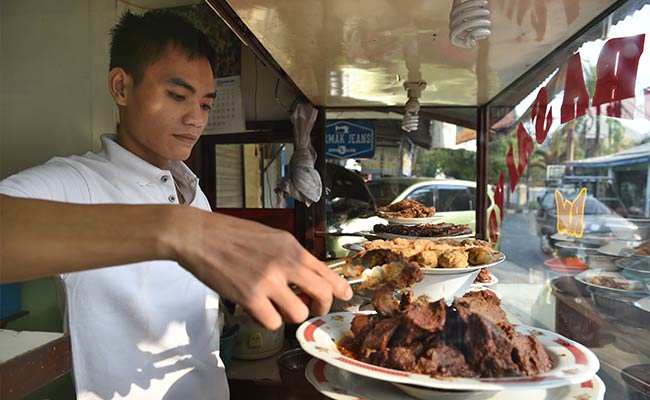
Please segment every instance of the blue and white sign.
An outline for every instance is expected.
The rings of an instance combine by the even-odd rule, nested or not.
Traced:
[[[337,120],[326,122],[326,157],[333,158],[372,158],[375,153],[375,133],[373,121],[369,120]]]

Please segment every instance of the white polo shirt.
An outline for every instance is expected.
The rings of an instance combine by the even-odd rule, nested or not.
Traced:
[[[67,315],[72,344],[73,370],[78,399],[128,398],[134,399],[227,399],[229,395],[224,366],[219,357],[218,295],[174,261],[152,261],[61,275],[67,300]],[[208,202],[198,185],[198,178],[181,162],[169,162],[167,169],[160,169],[146,162],[115,143],[113,135],[102,135],[102,152],[64,158],[56,157],[42,165],[23,171],[0,182],[0,192],[6,195],[78,203],[178,204],[174,181],[178,184],[187,204],[210,211]]]

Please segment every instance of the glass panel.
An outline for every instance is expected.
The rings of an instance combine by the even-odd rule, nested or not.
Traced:
[[[502,209],[495,207],[491,211],[501,234],[494,238],[508,259],[489,271],[500,280],[496,288],[502,295],[503,304],[524,323],[550,329],[587,346],[599,357],[601,368],[598,374],[607,386],[605,399],[635,398],[634,382],[647,381],[650,351],[647,339],[650,327],[650,310],[638,307],[635,302],[650,294],[650,274],[633,270],[635,265],[647,265],[646,259],[636,256],[635,248],[650,238],[650,144],[650,98],[650,52],[647,22],[650,18],[650,5],[629,1],[626,6],[604,23],[594,27],[580,39],[576,54],[560,63],[562,67],[551,74],[520,104],[504,113],[505,117],[491,127],[490,154],[490,179],[497,201],[503,193]],[[607,281],[590,279],[609,275],[636,282],[636,290],[608,286]],[[599,107],[603,93],[610,97]],[[619,99],[615,97],[626,90],[629,94]],[[645,34],[645,44],[637,35]]]

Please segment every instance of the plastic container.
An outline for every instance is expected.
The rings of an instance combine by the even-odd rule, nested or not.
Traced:
[[[625,368],[621,371],[621,375],[626,385],[628,393],[628,400],[650,400],[650,364],[638,364],[640,365],[635,365]]]
[[[552,293],[556,296],[555,325],[555,330],[560,334],[583,344],[589,347],[594,346],[599,346],[604,340],[601,330],[602,325],[599,319],[593,319],[579,311],[585,308],[580,306],[581,303],[588,303],[590,300],[590,295],[585,286],[570,276],[562,276],[551,280]]]
[[[597,311],[604,318],[616,321],[634,327],[645,329],[650,329],[650,312],[643,310],[633,303],[646,295],[641,294],[632,296],[619,294],[611,291],[594,288],[590,288],[591,296]]]
[[[320,398],[318,393],[305,376],[305,369],[307,364],[313,357],[300,348],[294,348],[281,353],[278,357],[277,362],[282,383],[289,388],[290,394],[305,396],[317,396],[313,398]]]

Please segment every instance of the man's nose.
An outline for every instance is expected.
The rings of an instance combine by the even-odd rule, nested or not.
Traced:
[[[203,128],[207,123],[208,117],[208,113],[199,106],[191,107],[185,114],[183,118],[183,123],[189,125],[199,128]]]

